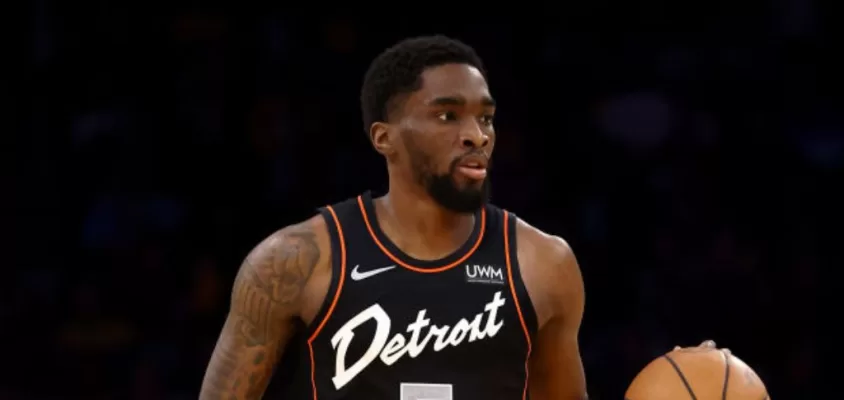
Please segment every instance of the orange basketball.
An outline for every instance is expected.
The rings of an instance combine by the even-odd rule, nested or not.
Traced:
[[[687,348],[670,352],[651,362],[634,378],[625,395],[625,400],[679,400],[683,399],[702,400],[770,400],[765,385],[754,371],[740,359],[723,350],[702,348]]]

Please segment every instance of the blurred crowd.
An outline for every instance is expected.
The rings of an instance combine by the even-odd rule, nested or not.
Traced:
[[[158,11],[42,1],[33,2],[35,28],[29,40],[25,129],[17,142],[13,204],[6,209],[15,240],[9,274],[0,284],[2,335],[9,372],[0,381],[0,399],[194,399],[226,311],[233,275],[248,250],[272,231],[311,216],[317,207],[385,186],[383,162],[369,147],[360,123],[358,93],[366,65],[378,52],[404,36],[443,32],[465,40],[486,60],[499,109],[492,200],[544,230],[567,238],[578,256],[587,288],[587,307],[580,340],[592,399],[618,399],[639,368],[674,345],[692,345],[710,337],[746,361],[764,378],[774,399],[816,399],[818,347],[817,311],[823,267],[842,261],[840,240],[830,235],[842,197],[836,191],[844,163],[844,130],[839,89],[831,84],[841,63],[833,58],[822,14],[807,1],[786,0],[737,8],[720,18],[668,8],[605,10],[600,4],[533,21],[390,23],[373,30],[375,19],[292,16],[276,10],[250,16],[204,9]]]

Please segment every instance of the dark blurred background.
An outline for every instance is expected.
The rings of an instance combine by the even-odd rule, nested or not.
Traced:
[[[568,239],[579,258],[588,292],[581,343],[592,399],[620,399],[628,383],[647,362],[676,345],[692,345],[711,337],[757,369],[775,399],[817,398],[819,288],[825,266],[841,265],[842,243],[836,232],[844,152],[839,50],[833,45],[832,18],[808,0],[771,0],[695,9],[683,2],[587,2],[543,9],[510,9],[511,19],[470,14],[454,17],[414,15],[412,11],[362,17],[333,17],[268,8],[247,13],[236,9],[33,0],[22,40],[26,66],[13,80],[25,88],[17,102],[22,129],[14,138],[13,177],[3,212],[14,241],[7,258],[10,268],[0,285],[4,372],[0,382],[0,399],[195,399],[226,310],[230,286],[240,261],[258,241],[280,227],[308,218],[319,207],[386,184],[382,159],[372,151],[362,129],[358,97],[364,71],[375,54],[406,36],[444,32],[474,45],[488,65],[492,90],[499,102],[494,201],[542,229]]]

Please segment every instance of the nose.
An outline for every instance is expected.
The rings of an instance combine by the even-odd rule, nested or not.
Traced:
[[[476,122],[467,124],[461,132],[461,144],[464,149],[469,150],[483,148],[489,144],[490,138]]]

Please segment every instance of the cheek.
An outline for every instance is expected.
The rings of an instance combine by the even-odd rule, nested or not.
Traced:
[[[405,131],[403,135],[402,144],[406,157],[403,157],[411,168],[420,171],[429,171],[433,172],[437,171],[436,162],[434,155],[428,147],[426,141],[422,140],[421,133],[417,132]]]
[[[448,157],[449,153],[433,149],[417,148],[410,149],[412,150],[411,157],[416,168],[435,175],[444,175],[450,173],[451,169],[452,158]]]
[[[453,129],[438,122],[427,118],[406,118],[402,124],[402,138],[405,148],[414,164],[418,167],[422,167],[433,173],[440,174],[448,173],[454,159],[460,155],[456,152],[455,139],[458,136]]]

